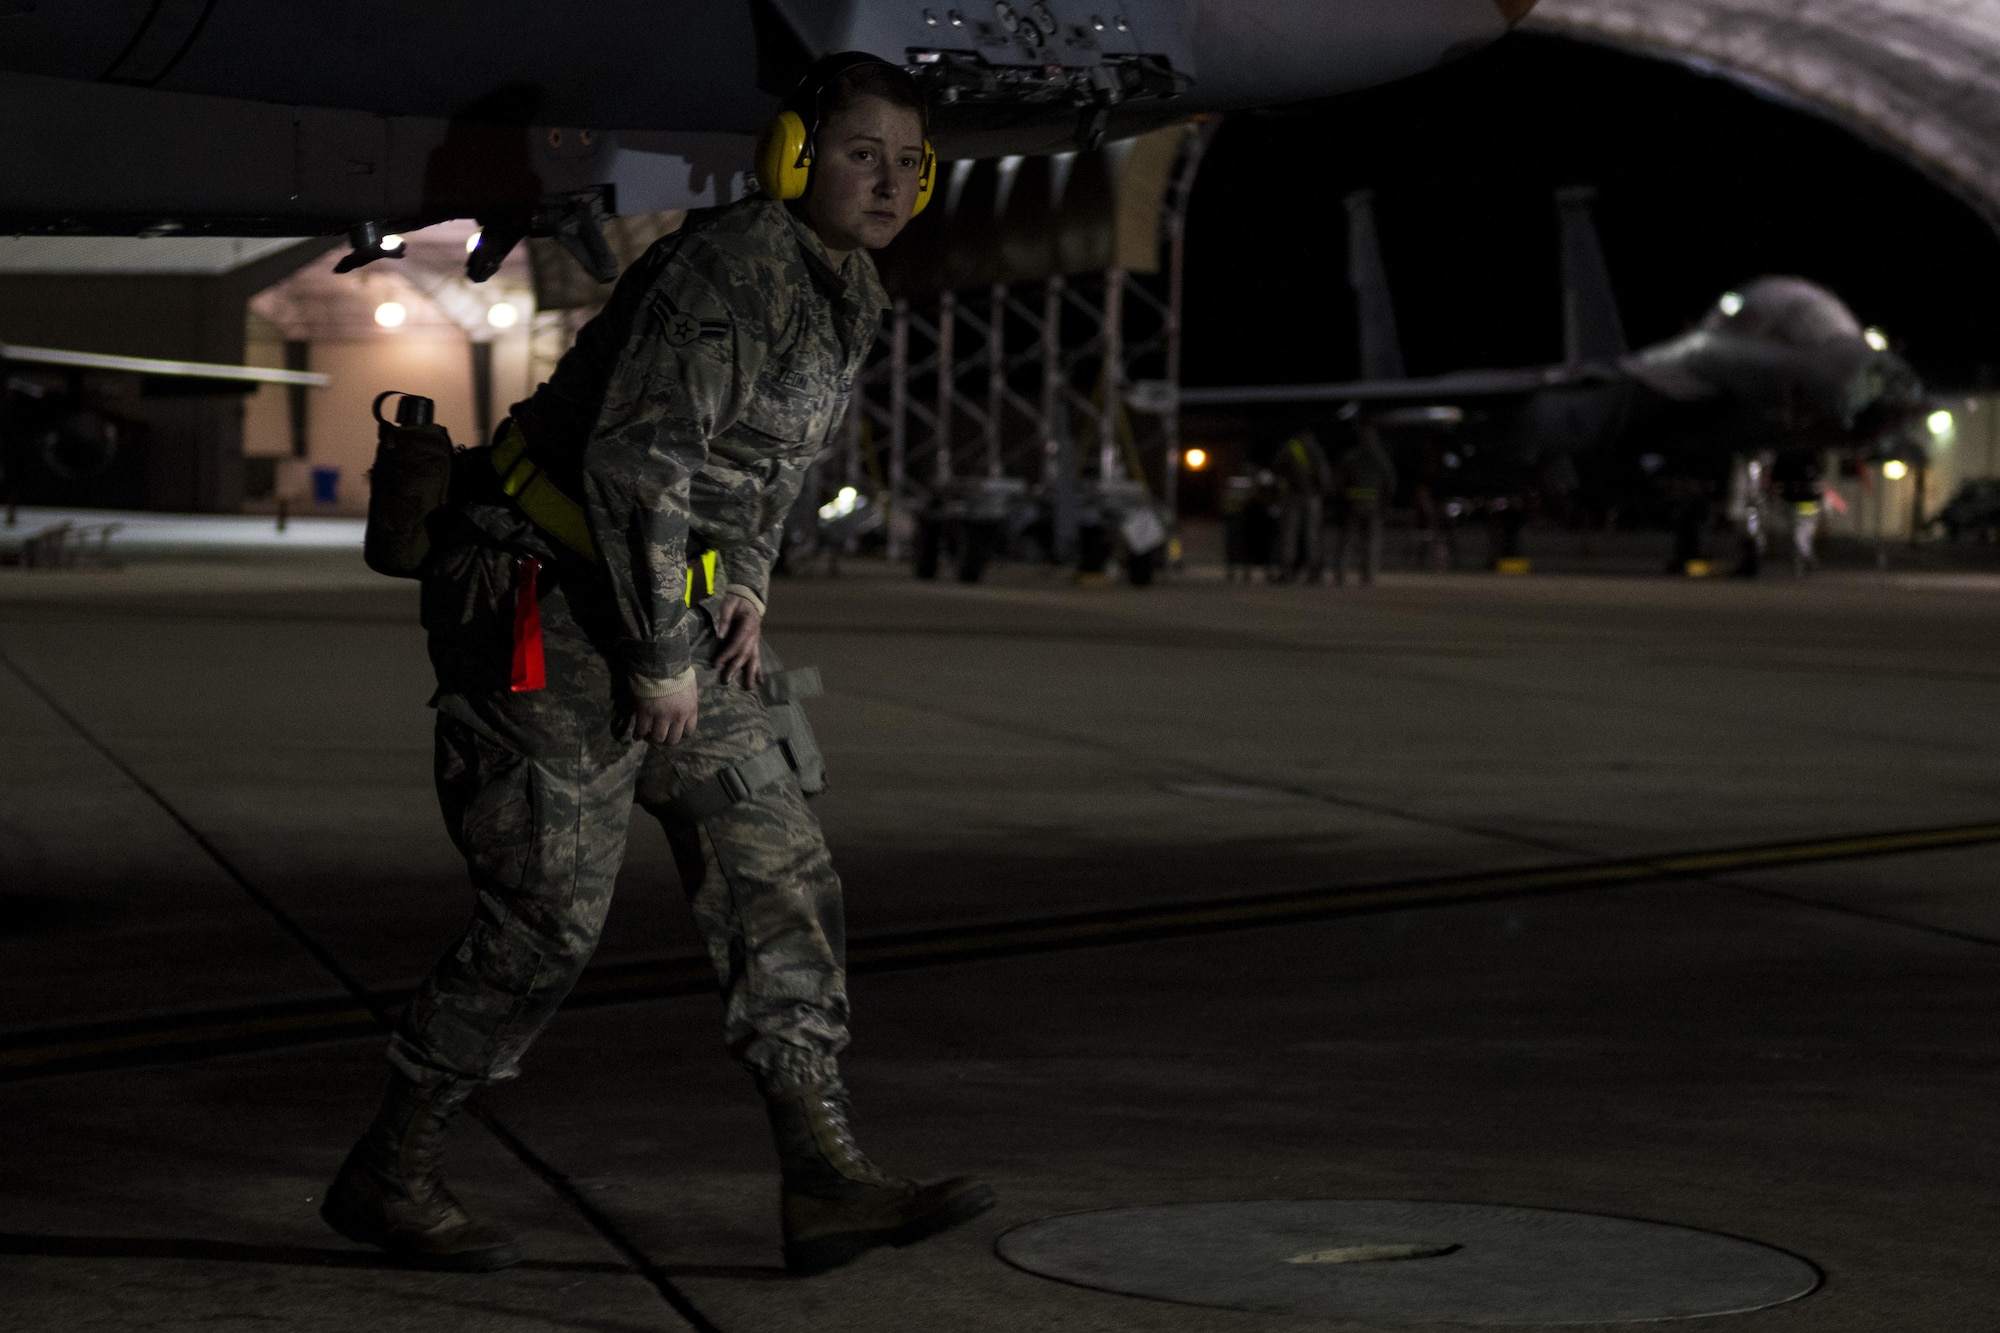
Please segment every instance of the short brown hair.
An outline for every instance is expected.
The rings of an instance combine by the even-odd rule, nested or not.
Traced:
[[[856,65],[835,74],[827,81],[820,92],[818,111],[821,122],[851,108],[864,97],[879,97],[894,105],[914,111],[928,134],[927,106],[921,91],[915,80],[903,68],[884,61]]]

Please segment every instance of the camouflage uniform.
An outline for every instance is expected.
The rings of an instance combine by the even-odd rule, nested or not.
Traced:
[[[868,255],[858,252],[836,271],[817,236],[779,203],[759,198],[696,213],[633,266],[546,384],[512,411],[535,465],[586,510],[596,561],[566,550],[509,503],[483,450],[467,456],[450,526],[425,587],[425,618],[438,677],[437,782],[447,825],[468,862],[478,899],[471,927],[422,983],[392,1044],[392,1061],[413,1080],[506,1078],[588,961],[608,908],[634,795],[663,821],[724,990],[728,1045],[770,1092],[828,1080],[847,1034],[839,883],[789,764],[774,774],[773,710],[753,692],[717,680],[709,609],[684,606],[690,552],[718,551],[728,588],[762,607],[784,517],[840,416],[887,302]],[[547,688],[515,694],[506,686],[514,562],[523,553],[546,562],[540,604]],[[627,690],[655,694],[691,686],[699,691],[699,732],[673,748],[622,740]],[[738,780],[720,805],[723,770]]]
[[[774,709],[757,692],[718,680],[712,660],[719,647],[711,632],[698,639],[699,731],[675,746],[651,746],[638,779],[637,801],[660,820],[724,995],[726,1047],[772,1092],[836,1079],[838,1055],[848,1042],[842,889],[801,782],[822,787],[813,750],[799,755],[799,771],[781,757],[764,769],[760,786],[755,761],[800,743],[797,733],[781,738],[773,720]],[[749,774],[742,799],[727,800],[715,781],[724,770]],[[767,648],[763,664],[771,679],[790,680]]]

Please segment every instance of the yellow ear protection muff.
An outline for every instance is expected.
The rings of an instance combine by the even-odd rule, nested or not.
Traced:
[[[764,193],[771,198],[789,200],[804,196],[809,182],[811,162],[811,144],[804,118],[793,110],[782,110],[768,122],[759,138],[755,155],[755,176]]]
[[[923,143],[916,196],[911,213],[912,218],[922,213],[932,196],[937,174],[937,157],[927,135]]]
[[[801,81],[783,109],[767,123],[756,145],[753,173],[766,196],[788,201],[802,197],[809,186],[813,161],[813,144],[820,125],[823,98],[828,85],[844,71],[864,65],[876,64],[900,68],[867,53],[849,52],[823,58]],[[923,144],[916,195],[911,216],[919,215],[929,203],[937,177],[935,152],[926,135]]]

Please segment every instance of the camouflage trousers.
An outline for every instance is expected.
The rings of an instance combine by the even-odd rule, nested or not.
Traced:
[[[698,648],[699,730],[676,746],[649,746],[636,784],[636,800],[661,822],[723,994],[725,1044],[770,1093],[825,1082],[838,1077],[837,1058],[848,1042],[843,892],[818,823],[791,773],[716,811],[698,815],[684,808],[684,797],[710,787],[718,774],[769,752],[776,742],[771,711],[755,691],[718,681],[712,663],[715,645],[710,633]],[[767,673],[783,669],[767,648],[762,662]]]
[[[520,1059],[577,981],[596,946],[613,894],[634,799],[661,820],[722,992],[726,1046],[769,1093],[833,1079],[848,1036],[842,892],[819,827],[790,771],[720,808],[690,810],[691,797],[715,788],[717,775],[754,762],[776,744],[770,711],[755,691],[719,682],[712,662],[719,647],[702,614],[695,654],[699,694],[698,732],[672,748],[626,741],[610,665],[574,626],[558,589],[541,603],[548,687],[534,692],[441,689],[436,704],[436,781],[447,829],[467,862],[476,898],[471,924],[419,986],[391,1044],[390,1060],[419,1082],[448,1076],[500,1081],[518,1075]]]

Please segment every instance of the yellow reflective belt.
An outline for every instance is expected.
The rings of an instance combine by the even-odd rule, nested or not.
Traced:
[[[509,422],[494,450],[492,458],[504,492],[510,496],[532,522],[559,541],[594,562],[598,557],[583,508],[564,493],[526,456],[527,441],[516,424]],[[717,588],[719,555],[710,549],[688,564],[684,605],[713,595]],[[697,596],[697,569],[702,577]]]
[[[493,463],[500,476],[502,490],[512,498],[528,518],[556,540],[594,562],[598,556],[582,506],[559,489],[527,455],[527,441],[516,423],[509,422],[493,452]]]

